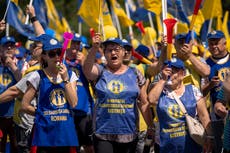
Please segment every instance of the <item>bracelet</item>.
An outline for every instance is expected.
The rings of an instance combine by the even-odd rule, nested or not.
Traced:
[[[70,83],[69,79],[65,80],[63,80],[64,84]]]
[[[34,16],[30,18],[31,23],[32,23],[38,20],[36,16]]]

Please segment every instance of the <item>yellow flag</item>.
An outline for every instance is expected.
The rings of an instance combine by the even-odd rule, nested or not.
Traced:
[[[226,39],[229,39],[230,38],[228,28],[228,21],[229,13],[230,12],[226,11],[224,17],[222,27],[222,31],[224,32]],[[229,45],[230,45],[230,44],[229,43]]]
[[[155,13],[156,15],[160,15],[160,14],[162,10],[162,5],[161,0],[143,0],[144,4],[144,8],[150,11]]]
[[[222,28],[222,20],[220,16],[219,17],[218,15],[217,20],[216,30],[221,30]]]
[[[220,16],[221,18],[222,16],[222,4],[221,0],[205,0],[203,6],[201,10],[204,16],[205,20],[211,19],[211,18]]]
[[[197,35],[200,35],[200,30],[202,26],[205,21],[203,14],[200,10],[199,10],[198,14],[197,14],[193,29],[195,31]],[[192,18],[192,15],[188,17],[188,18],[191,23]]]
[[[78,13],[87,25],[93,28],[97,31],[98,31],[99,23],[101,27],[101,23],[102,24],[100,20],[99,22],[99,17],[103,19],[103,25],[113,25],[112,22],[111,16],[109,12],[109,10],[107,4],[105,0],[83,0],[83,1],[78,12]]]
[[[118,17],[121,23],[123,23],[120,25],[126,26],[130,26],[134,24],[134,22],[130,19],[128,17],[123,9],[120,5],[116,0],[110,0],[111,4],[111,5],[113,8],[114,12]]]
[[[62,39],[62,34],[65,32],[70,32],[71,30],[68,23],[64,17],[59,17],[59,15],[52,0],[47,0],[45,1],[47,8],[47,14],[49,21],[49,26],[50,28],[55,30],[56,35],[55,36],[58,40],[62,40],[63,38]]]

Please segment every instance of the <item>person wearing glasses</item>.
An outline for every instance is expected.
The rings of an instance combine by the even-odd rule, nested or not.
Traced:
[[[84,63],[83,68],[85,75],[89,80],[96,82],[95,86],[96,100],[93,115],[94,141],[94,148],[96,153],[105,153],[109,152],[118,153],[126,153],[135,152],[137,143],[138,123],[138,112],[137,107],[138,105],[148,126],[148,134],[153,136],[153,127],[152,118],[146,93],[143,89],[145,83],[145,79],[138,70],[123,64],[123,61],[125,54],[122,41],[118,38],[109,38],[101,44],[101,34],[94,34],[92,47]],[[100,45],[102,45],[107,64],[104,66],[99,65],[94,62],[97,51],[98,52]]]
[[[175,96],[179,98],[184,105],[188,114],[193,117],[198,116],[208,136],[204,145],[204,149],[206,153],[210,152],[212,149],[212,143],[211,139],[212,134],[210,118],[206,107],[204,99],[199,89],[193,85],[184,85],[183,80],[185,73],[185,66],[183,61],[178,58],[173,58],[171,61],[171,67],[168,67],[168,61],[165,61],[165,65],[162,69],[160,79],[150,90],[148,97],[150,103],[156,106],[157,114],[160,125],[160,153],[174,153],[178,152],[185,153],[198,153],[202,152],[202,147],[194,141],[192,139],[189,135],[186,123],[185,116],[177,103]],[[167,80],[170,76],[170,82]]]
[[[76,94],[76,83],[77,79],[76,74],[72,71],[68,71],[66,67],[63,63],[60,63],[60,57],[62,50],[62,45],[54,38],[50,36],[46,35],[46,38],[42,40],[43,45],[42,58],[42,70],[34,71],[27,80],[28,87],[23,97],[21,110],[31,115],[35,115],[34,126],[34,131],[32,141],[32,146],[37,146],[37,153],[46,153],[55,152],[57,153],[70,152],[75,149],[78,144],[77,134],[75,130],[73,116],[71,112],[71,108],[73,108],[77,105],[78,98]],[[30,102],[36,95],[38,99],[36,108],[32,106]]]

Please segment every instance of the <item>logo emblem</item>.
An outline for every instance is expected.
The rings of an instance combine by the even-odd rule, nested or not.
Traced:
[[[123,83],[122,83],[119,81],[115,80],[111,80],[108,84],[107,87],[112,93],[117,94],[121,93],[124,89],[124,87]]]
[[[54,89],[50,94],[50,100],[52,104],[58,107],[60,107],[67,103],[65,93],[63,89],[59,88],[60,89]]]

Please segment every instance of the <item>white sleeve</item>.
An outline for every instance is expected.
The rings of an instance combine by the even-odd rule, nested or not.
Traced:
[[[17,88],[18,89],[23,93],[25,93],[27,89],[27,81],[29,77],[31,74],[32,73],[29,73],[23,77],[19,82],[18,81],[16,85],[15,85]]]
[[[199,89],[193,85],[192,84],[193,90],[193,91],[196,101],[199,101],[203,96],[200,90],[201,89]]]
[[[40,81],[40,76],[38,72],[36,70],[35,72],[31,72],[31,74],[28,78],[27,83],[28,81],[31,85],[32,84],[33,87],[37,90],[38,90]]]
[[[70,82],[78,81],[79,78],[76,76],[75,72],[72,71],[71,78],[70,77]]]

